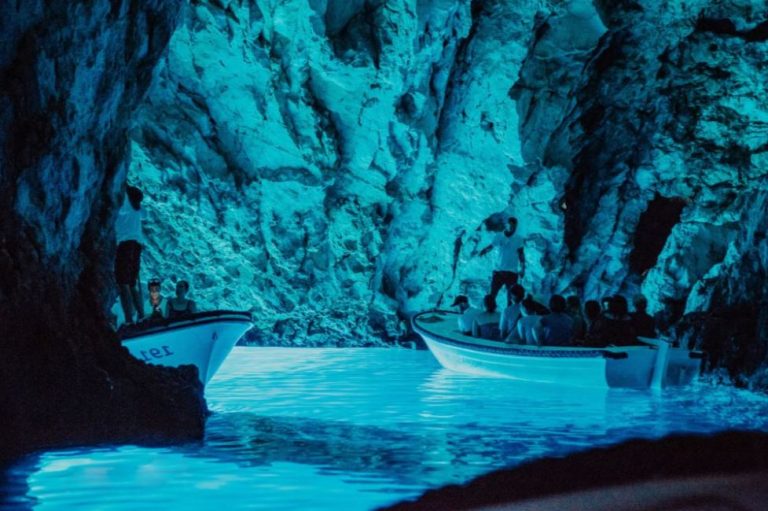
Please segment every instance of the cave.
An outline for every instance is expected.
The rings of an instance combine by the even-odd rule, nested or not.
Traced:
[[[674,226],[679,223],[683,211],[686,205],[686,201],[680,198],[671,198],[663,197],[657,194],[649,203],[641,215],[634,235],[631,252],[629,256],[629,267],[631,271],[641,275],[655,266],[658,258]]]
[[[0,29],[0,493],[12,509],[34,509],[38,504],[83,507],[119,502],[138,509],[172,501],[181,507],[368,509],[390,506],[445,486],[482,505],[550,494],[537,483],[517,494],[494,491],[562,458],[564,472],[596,462],[606,469],[562,491],[603,491],[601,484],[648,484],[653,467],[630,471],[621,458],[638,448],[653,464],[666,448],[689,454],[663,477],[677,490],[680,477],[707,478],[721,469],[755,492],[765,487],[737,469],[763,470],[764,464],[721,457],[701,466],[694,453],[765,452],[768,382],[768,311],[768,261],[765,123],[768,101],[764,89],[768,8],[762,2],[691,0],[680,10],[661,0],[536,2],[416,1],[97,0],[85,2],[31,0],[4,3]],[[660,344],[592,345],[572,334],[568,347],[540,344],[533,326],[528,339],[473,332],[456,319],[464,304],[498,326],[507,298],[515,279],[537,311],[559,315],[562,302],[645,294]],[[445,327],[448,345],[492,357],[545,354],[516,367],[541,367],[552,357],[599,369],[565,384],[567,370],[544,383],[449,365],[468,358],[439,357],[422,326]],[[141,290],[158,324],[125,306],[125,285],[115,268],[127,240],[140,245],[130,285]],[[121,239],[118,225],[130,212],[129,185],[143,191],[140,238]],[[206,334],[189,350],[201,359],[170,362],[180,351],[173,344],[134,348],[153,338],[188,340],[186,327]],[[635,381],[614,368],[642,352],[661,368],[651,372],[648,358]],[[223,324],[231,328],[226,349],[214,350]],[[502,273],[503,289],[486,301],[496,273]],[[98,481],[117,482],[112,496],[99,491]],[[500,501],[473,500],[489,488]],[[509,217],[520,220],[517,232],[507,231]]]

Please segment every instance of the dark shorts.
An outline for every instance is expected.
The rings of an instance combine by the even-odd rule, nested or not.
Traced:
[[[512,299],[511,294],[511,289],[518,281],[518,273],[509,271],[493,271],[490,294],[495,299],[502,287],[507,288],[507,303],[511,304]]]
[[[140,259],[142,248],[141,244],[133,240],[122,241],[118,246],[114,267],[116,280],[118,285],[128,285],[133,287],[137,282],[140,266]]]
[[[510,288],[518,282],[518,273],[509,271],[494,271],[492,275],[492,289],[498,292],[498,290],[505,286],[508,288]]]

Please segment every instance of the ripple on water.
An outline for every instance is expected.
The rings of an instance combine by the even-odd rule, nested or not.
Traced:
[[[428,352],[388,349],[317,349],[237,348],[205,391],[212,414],[204,442],[166,448],[117,447],[54,451],[26,459],[5,474],[6,509],[99,509],[111,511],[130,509],[208,509],[226,504],[229,509],[369,509],[415,495],[427,488],[466,481],[485,472],[545,456],[558,455],[637,437],[653,438],[676,432],[709,433],[726,429],[768,430],[768,400],[734,388],[699,385],[677,392],[653,393],[621,389],[601,391],[564,388],[457,374],[440,368]]]

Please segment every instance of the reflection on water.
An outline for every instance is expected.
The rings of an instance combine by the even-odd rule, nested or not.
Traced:
[[[6,509],[165,509],[172,508],[207,509],[224,504],[231,509],[370,509],[416,495],[427,488],[466,481],[479,474],[543,456],[557,455],[635,437],[655,437],[682,431],[706,433],[726,429],[768,429],[768,402],[763,398],[733,389],[698,386],[679,392],[603,391],[564,388],[461,375],[440,368],[428,353],[403,350],[237,348],[206,390],[212,414],[204,442],[164,448],[116,447],[57,451],[31,457],[9,470],[0,484],[6,494]]]

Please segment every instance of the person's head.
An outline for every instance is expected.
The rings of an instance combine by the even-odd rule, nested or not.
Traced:
[[[451,307],[458,307],[460,311],[464,311],[469,308],[468,296],[463,295],[459,295],[455,297],[453,304],[452,302]]]
[[[564,313],[566,309],[566,301],[564,297],[560,295],[554,294],[556,295],[552,295],[549,301],[549,307],[552,313]]]
[[[506,231],[507,235],[511,236],[512,235],[516,232],[518,224],[518,221],[516,217],[509,217],[507,223]]]
[[[628,314],[628,305],[627,301],[625,297],[617,294],[611,300],[609,308],[609,312],[615,317],[619,318],[624,316]]]
[[[536,305],[534,300],[531,295],[527,295],[521,303],[522,307],[521,308],[521,313],[525,316],[529,316],[535,314],[536,309]]]
[[[188,281],[184,280],[179,280],[176,285],[176,297],[180,299],[184,299],[190,287]]]
[[[495,312],[497,307],[495,298],[491,295],[485,295],[483,302],[485,311],[489,313],[493,313]]]
[[[584,305],[584,313],[585,317],[588,321],[592,322],[599,318],[601,311],[601,307],[598,301],[594,300],[587,300]]]
[[[511,287],[510,294],[513,303],[520,303],[524,299],[525,291],[523,287],[519,284],[516,284]]]
[[[148,282],[147,286],[150,296],[159,296],[161,288],[161,283],[160,279],[152,278]]]
[[[641,294],[633,296],[633,303],[634,307],[637,312],[645,313],[648,305],[646,297]]]
[[[580,298],[576,295],[571,295],[566,298],[566,307],[569,312],[573,314],[581,314],[581,303]]]
[[[142,191],[138,188],[132,185],[128,185],[126,191],[127,196],[129,201],[131,205],[134,210],[139,210],[141,203],[143,199],[143,195]]]

